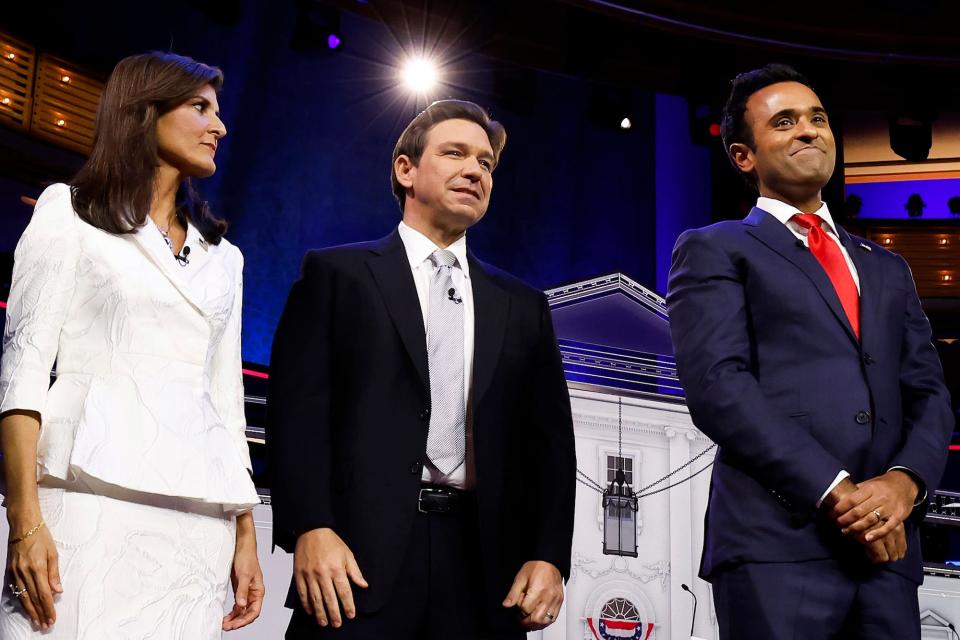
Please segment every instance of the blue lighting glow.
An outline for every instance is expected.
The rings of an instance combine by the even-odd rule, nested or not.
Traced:
[[[862,199],[862,207],[858,216],[862,218],[905,219],[909,217],[905,205],[911,195],[918,194],[926,206],[922,210],[922,219],[946,219],[960,217],[950,213],[948,202],[952,197],[960,196],[960,179],[950,178],[944,179],[910,180],[862,183],[848,183],[845,187],[847,197],[854,194]]]

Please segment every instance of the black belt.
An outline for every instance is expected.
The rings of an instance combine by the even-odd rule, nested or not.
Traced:
[[[466,507],[473,499],[473,493],[438,485],[422,485],[418,497],[418,511],[422,513],[434,513],[439,514],[456,513]]]

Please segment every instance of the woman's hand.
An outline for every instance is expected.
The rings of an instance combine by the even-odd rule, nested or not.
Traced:
[[[0,418],[0,445],[4,475],[7,486],[6,498],[10,540],[21,540],[8,545],[6,579],[0,588],[10,589],[18,598],[26,614],[38,628],[45,630],[55,623],[56,617],[52,594],[62,592],[58,566],[58,553],[51,534],[45,525],[36,528],[42,522],[37,485],[37,443],[40,426],[40,414],[34,411],[15,411],[5,412]]]
[[[222,627],[224,631],[236,630],[249,624],[260,615],[265,594],[264,581],[257,554],[256,535],[251,511],[237,517],[237,539],[231,578],[234,591],[235,603],[231,612],[224,618]]]
[[[45,631],[55,623],[56,617],[53,598],[54,593],[63,593],[59,574],[57,549],[50,533],[44,525],[22,540],[8,546],[7,561],[7,578],[4,588],[11,589],[15,594],[22,591],[19,600],[25,612],[35,626]],[[11,540],[23,536],[41,521],[38,514],[31,519],[10,517]],[[25,526],[20,522],[33,523]]]

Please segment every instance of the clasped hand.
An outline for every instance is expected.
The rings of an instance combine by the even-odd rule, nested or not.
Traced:
[[[828,513],[845,535],[851,536],[864,546],[868,557],[873,562],[878,563],[898,561],[906,555],[907,547],[903,523],[910,514],[918,492],[918,485],[909,475],[899,470],[892,470],[880,476],[855,484],[848,478],[837,485],[828,497]]]

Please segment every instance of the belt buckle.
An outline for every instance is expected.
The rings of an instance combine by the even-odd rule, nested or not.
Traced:
[[[426,514],[430,512],[424,510],[423,505],[423,497],[425,493],[429,494],[437,491],[429,487],[422,487],[418,494],[418,512]]]

